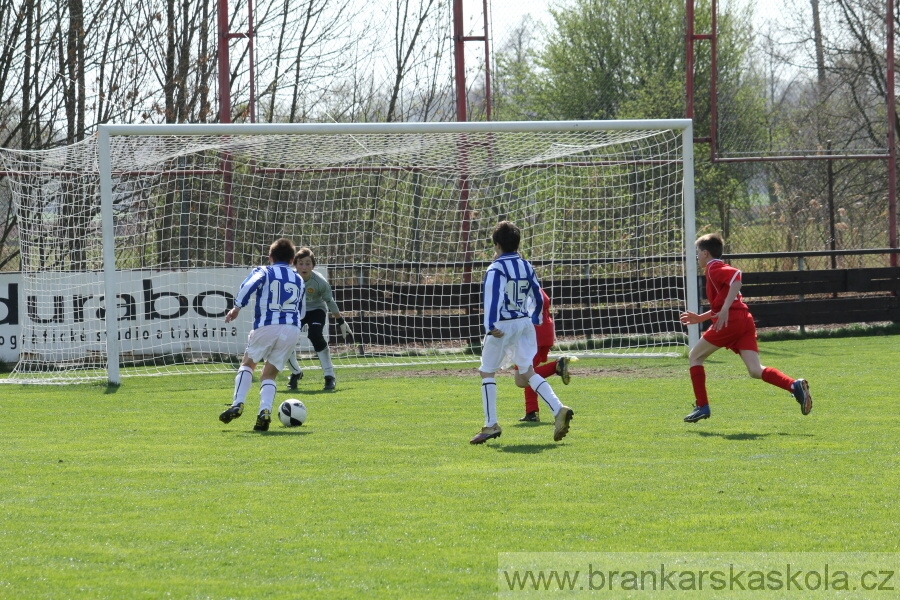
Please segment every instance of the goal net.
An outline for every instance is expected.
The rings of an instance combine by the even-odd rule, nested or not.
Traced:
[[[21,351],[10,381],[43,382],[106,379],[114,383],[127,375],[232,371],[239,363],[253,319],[246,313],[232,324],[223,319],[250,268],[267,262],[268,245],[281,236],[311,248],[355,337],[344,341],[332,325],[329,338],[336,367],[476,362],[483,335],[480,283],[492,258],[491,229],[499,220],[510,219],[523,229],[521,253],[532,262],[552,302],[558,342],[551,356],[658,355],[682,352],[689,341],[677,315],[686,306],[697,306],[693,250],[693,178],[690,121],[663,121],[399,124],[102,126],[98,138],[63,148],[37,152],[1,151],[0,158],[17,205],[22,270]],[[298,347],[301,367],[319,368],[306,337]]]

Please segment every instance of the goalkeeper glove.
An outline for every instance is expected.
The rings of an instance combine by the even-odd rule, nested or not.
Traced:
[[[336,322],[339,326],[343,339],[353,341],[353,335],[351,330],[343,317],[339,317]]]

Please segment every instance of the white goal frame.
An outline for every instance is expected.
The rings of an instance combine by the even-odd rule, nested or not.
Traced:
[[[112,175],[110,157],[110,141],[112,136],[171,135],[185,136],[205,135],[344,134],[483,132],[538,132],[565,129],[604,130],[653,129],[671,129],[681,131],[682,143],[684,241],[685,245],[685,297],[688,310],[699,312],[699,298],[697,286],[697,264],[692,259],[695,235],[695,219],[693,134],[692,121],[688,119],[666,120],[490,122],[438,123],[290,124],[230,124],[108,125],[99,125],[98,143],[103,234],[105,291],[107,298],[115,298],[117,287],[112,200]],[[115,386],[120,383],[118,337],[116,320],[107,318],[108,381]],[[699,326],[688,327],[690,348],[699,340]]]

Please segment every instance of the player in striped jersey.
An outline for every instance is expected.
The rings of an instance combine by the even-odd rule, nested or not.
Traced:
[[[234,396],[231,406],[220,415],[219,419],[225,424],[241,416],[245,400],[251,386],[253,374],[258,363],[265,360],[261,376],[260,395],[260,408],[254,430],[267,432],[271,418],[271,411],[276,391],[275,380],[281,366],[285,364],[289,353],[293,353],[300,337],[300,322],[305,314],[305,286],[303,280],[290,265],[295,253],[294,245],[286,238],[280,238],[271,245],[269,251],[269,265],[255,268],[243,281],[235,298],[235,305],[225,316],[225,323],[235,321],[243,307],[255,296],[255,308],[253,326],[242,362],[235,378]]]
[[[519,228],[509,221],[502,221],[494,227],[491,238],[495,248],[495,259],[486,271],[482,287],[484,306],[484,326],[486,332],[479,371],[482,379],[482,400],[485,419],[483,429],[470,440],[470,444],[479,444],[500,436],[502,431],[498,423],[496,408],[497,394],[495,376],[497,370],[514,365],[527,366],[527,371],[515,370],[515,383],[520,388],[531,387],[553,412],[555,419],[554,440],[559,441],[569,432],[569,424],[574,414],[571,408],[562,404],[547,381],[535,372],[532,363],[537,350],[535,326],[541,323],[543,301],[538,280],[531,264],[518,254],[521,235]]]

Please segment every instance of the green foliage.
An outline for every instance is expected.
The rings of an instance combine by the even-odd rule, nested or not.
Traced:
[[[510,42],[497,52],[498,106],[519,108],[500,117],[507,118],[530,114],[542,119],[608,119],[679,118],[685,115],[685,92],[684,3],[673,0],[649,3],[638,0],[578,0],[563,8],[550,9],[554,22],[543,46],[525,34],[528,23],[522,24]],[[749,12],[729,5],[718,9],[718,94],[728,100],[728,110],[720,115],[720,127],[737,135],[760,136],[764,103],[749,65],[752,41]],[[711,56],[709,43],[697,43],[695,47],[695,106],[698,132],[708,128],[710,75]],[[709,3],[701,2],[696,6],[695,31],[706,32],[711,28]]]
[[[895,551],[900,513],[895,493],[900,481],[895,439],[900,420],[894,408],[897,335],[865,338],[762,343],[763,362],[809,380],[816,403],[812,415],[803,417],[787,393],[749,378],[740,359],[725,351],[706,361],[713,417],[693,426],[681,422],[692,401],[685,359],[595,360],[575,363],[571,386],[549,380],[576,413],[568,438],[555,444],[547,414],[539,424],[518,424],[523,397],[507,375],[498,379],[502,437],[477,448],[467,443],[482,421],[476,372],[434,369],[423,373],[354,369],[339,371],[338,392],[323,395],[318,371],[309,371],[295,394],[309,406],[309,422],[301,428],[252,433],[253,409],[226,427],[215,419],[231,396],[231,376],[209,376],[130,379],[116,389],[94,386],[8,386],[3,389],[0,537],[0,596],[12,598],[284,598],[288,597],[485,598],[497,592],[498,552]]]
[[[745,164],[713,164],[707,155],[701,155],[695,161],[695,182],[698,204],[696,213],[698,234],[717,230],[729,241],[733,230],[732,215],[735,210],[744,209],[740,214],[745,214],[752,201],[749,191],[748,182],[752,175],[753,168]]]
[[[514,30],[504,46],[495,51],[495,63],[493,106],[493,119],[498,120],[540,120],[541,116],[536,110],[535,99],[539,91],[541,75],[537,62],[539,55],[536,37],[542,32],[542,26],[528,15]]]
[[[670,94],[683,78],[683,9],[679,3],[670,1],[649,3],[636,0],[605,2],[598,0],[578,0],[571,9],[551,10],[556,25],[541,56],[540,63],[546,74],[540,100],[549,118],[577,119],[658,118],[683,116],[683,93]]]

